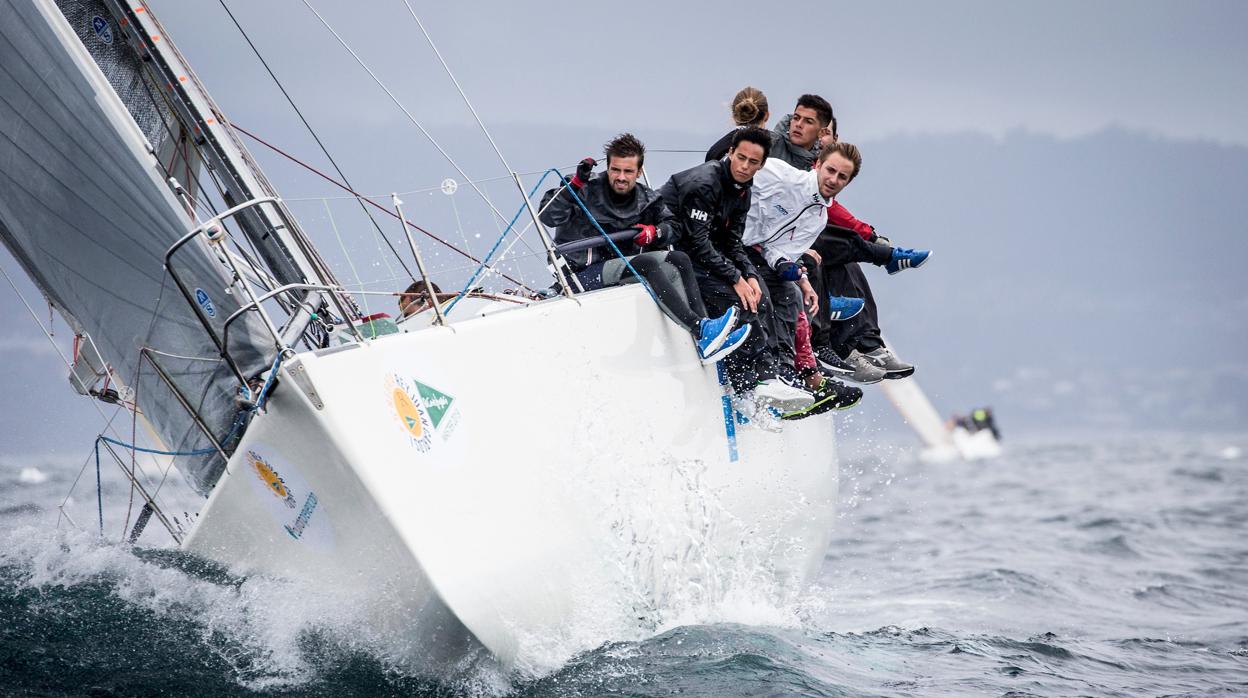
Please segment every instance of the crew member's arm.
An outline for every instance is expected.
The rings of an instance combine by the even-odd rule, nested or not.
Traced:
[[[827,224],[833,226],[851,229],[859,235],[862,239],[870,241],[874,233],[874,227],[856,218],[844,207],[834,200],[828,208]]]
[[[584,214],[580,205],[573,196],[573,192],[584,201],[585,187],[592,175],[592,170],[596,163],[595,159],[586,157],[578,164],[577,171],[570,181],[568,186],[551,189],[543,195],[539,218],[542,223],[550,227],[561,227],[576,216]]]
[[[658,197],[644,209],[638,219],[638,224],[634,226],[639,231],[633,242],[640,247],[657,249],[664,248],[677,244],[682,228],[676,220],[676,216],[667,206],[662,197]]]
[[[699,192],[692,192],[682,198],[679,205],[680,211],[678,215],[682,229],[680,248],[688,254],[692,260],[705,269],[712,275],[730,285],[735,283],[742,275],[737,266],[716,249],[710,239],[714,209]]]
[[[680,249],[688,254],[690,258],[716,278],[731,286],[746,310],[755,313],[761,293],[756,280],[751,283],[747,275],[757,276],[740,246],[739,229],[733,240],[736,248],[730,248],[728,257],[715,248],[710,239],[715,208],[711,206],[703,195],[697,192],[691,192],[680,199],[678,218],[682,229]],[[744,211],[740,217],[744,220]]]

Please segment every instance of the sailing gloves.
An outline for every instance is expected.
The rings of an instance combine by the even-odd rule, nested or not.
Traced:
[[[631,227],[639,231],[633,240],[636,245],[643,248],[663,238],[663,231],[655,226],[646,224],[639,224]]]
[[[781,279],[787,281],[797,281],[801,279],[804,274],[803,268],[797,263],[785,259],[781,259],[777,264],[775,268]]]
[[[595,159],[591,157],[585,157],[578,165],[575,174],[570,182],[571,186],[578,190],[582,189],[589,180],[592,175],[593,169],[597,164]]]

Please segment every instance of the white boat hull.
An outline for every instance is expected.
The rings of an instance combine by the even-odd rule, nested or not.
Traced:
[[[632,286],[555,300],[299,357],[285,365],[266,414],[256,417],[186,543],[187,549],[245,572],[311,578],[340,588],[418,662],[439,663],[470,648],[474,637],[507,666],[544,670],[607,640],[637,637],[685,614],[709,608],[729,593],[747,593],[780,603],[803,590],[821,565],[834,525],[837,479],[834,433],[830,415],[787,423],[780,434],[733,424],[737,457],[732,457],[722,395],[714,368],[700,365],[688,335],[660,314],[642,288]]]

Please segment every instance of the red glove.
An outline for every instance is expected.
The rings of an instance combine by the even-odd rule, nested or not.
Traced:
[[[645,247],[649,245],[662,237],[661,231],[652,225],[644,224],[631,226],[639,231],[637,235],[633,238],[634,243],[640,247]]]
[[[576,172],[569,184],[578,190],[582,189],[591,177],[593,168],[596,166],[596,160],[591,157],[586,157],[578,164]]]

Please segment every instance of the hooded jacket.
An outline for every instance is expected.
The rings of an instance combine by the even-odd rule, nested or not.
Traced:
[[[763,168],[755,175],[753,199],[746,221],[743,243],[748,246],[758,246],[768,265],[774,270],[781,260],[797,262],[827,225],[828,207],[831,201],[820,193],[817,178],[817,172],[813,170],[799,170],[778,159],[769,158]]]
[[[740,184],[733,179],[727,161],[713,160],[675,174],[660,188],[660,194],[680,224],[680,232],[675,241],[676,248],[686,253],[697,268],[727,284],[734,284],[742,277],[758,277],[757,271],[747,257],[741,240],[751,200],[751,183]]]
[[[661,229],[662,240],[670,240],[675,234],[674,216],[658,193],[639,181],[630,195],[619,200],[612,194],[605,170],[594,177],[576,194],[606,233],[619,231],[640,224],[653,225]],[[601,235],[574,197],[570,187],[559,187],[550,190],[543,195],[540,218],[543,224],[555,228],[554,242],[560,244]],[[579,272],[591,264],[614,257],[614,250],[608,247],[569,252],[565,258],[572,269]],[[632,256],[643,251],[631,241],[617,244],[624,256]]]
[[[820,142],[817,138],[813,148],[803,148],[793,145],[789,139],[789,129],[792,117],[790,113],[780,120],[773,129],[772,136],[772,146],[769,152],[769,158],[777,158],[800,170],[810,169],[818,156],[820,147]]]

